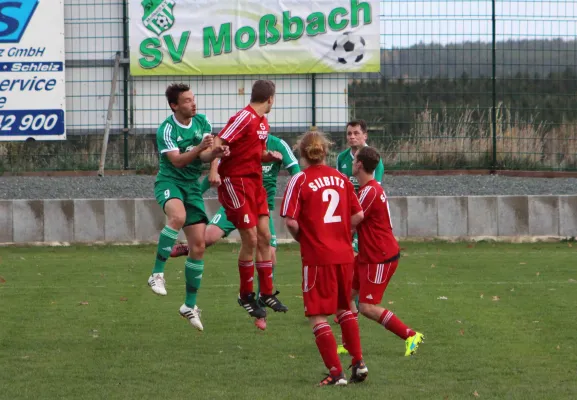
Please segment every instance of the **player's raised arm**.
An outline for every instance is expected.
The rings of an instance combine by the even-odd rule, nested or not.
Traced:
[[[263,152],[261,158],[261,162],[265,163],[272,162],[278,162],[282,161],[283,157],[283,156],[280,152],[276,151],[263,150]]]
[[[229,150],[229,146],[225,144],[222,144],[222,140],[218,137],[214,137],[213,140],[211,135],[204,138],[211,137],[211,147],[204,149],[200,155],[201,160],[204,162],[212,162],[217,159],[230,154]],[[212,164],[211,167],[212,170]]]
[[[300,167],[298,161],[289,146],[284,140],[280,139],[281,147],[280,153],[282,154],[282,162],[284,167],[290,174],[292,176],[299,172],[300,172]]]
[[[210,135],[205,137],[199,145],[194,147],[193,149],[184,153],[179,152],[178,148],[169,149],[165,152],[166,156],[173,165],[177,168],[184,168],[195,160],[200,157],[201,153],[208,149],[211,149],[213,145],[213,139]]]

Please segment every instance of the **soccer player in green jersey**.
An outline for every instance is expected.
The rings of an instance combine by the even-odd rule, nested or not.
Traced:
[[[180,308],[179,312],[195,328],[202,331],[203,327],[196,304],[196,299],[204,268],[203,258],[205,249],[204,234],[208,220],[205,212],[203,199],[198,180],[202,170],[202,162],[209,162],[228,153],[227,146],[213,147],[212,126],[205,115],[196,113],[196,104],[194,95],[187,84],[171,84],[166,90],[166,98],[173,113],[160,126],[157,131],[157,141],[159,153],[159,169],[154,188],[155,197],[167,217],[167,224],[161,231],[158,243],[155,263],[148,283],[155,294],[166,295],[164,268],[180,229],[184,230],[190,250],[185,263],[185,271],[186,293],[185,302]]]
[[[267,195],[267,200],[270,212],[274,210],[278,176],[282,166],[289,172],[291,176],[301,171],[297,160],[288,144],[283,140],[274,136],[269,134],[267,140],[267,151],[277,151],[282,154],[282,161],[268,162],[262,164],[263,178],[263,182]],[[231,234],[236,228],[231,222],[227,220],[224,208],[220,207],[208,224],[205,235],[205,239],[206,247],[213,245],[221,239]],[[219,178],[216,170],[217,164],[212,164],[210,172],[201,183],[201,190],[203,194],[209,189],[211,185],[219,185]],[[271,256],[273,267],[273,271],[276,264],[276,249],[277,245],[276,234],[272,217],[269,220],[269,226],[271,233]],[[171,256],[176,257],[189,253],[187,245],[176,245],[173,249]]]

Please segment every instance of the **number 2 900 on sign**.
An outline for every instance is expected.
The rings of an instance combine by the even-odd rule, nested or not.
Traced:
[[[11,111],[0,111],[0,135],[55,135],[64,133],[64,110],[13,110]]]

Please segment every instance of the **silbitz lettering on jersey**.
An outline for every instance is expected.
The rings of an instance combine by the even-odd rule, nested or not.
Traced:
[[[315,181],[309,183],[308,186],[315,192],[322,188],[334,186],[338,187],[343,188],[345,183],[344,179],[332,176],[324,177],[317,178],[313,180]]]
[[[372,23],[372,12],[370,3],[359,0],[350,0],[348,8],[342,7],[335,7],[327,13],[316,11],[306,15],[296,15],[292,10],[286,10],[279,16],[271,14],[266,14],[259,18],[257,27],[249,26],[235,26],[232,17],[230,22],[223,23],[218,26],[205,26],[202,31],[203,49],[202,53],[204,58],[215,57],[235,51],[243,51],[251,49],[256,45],[261,46],[273,46],[278,43],[297,40],[304,36],[311,37],[328,33],[329,31],[336,32]],[[182,63],[192,31],[184,31],[180,37],[175,37],[170,34],[161,35],[173,25],[175,18],[173,12],[174,0],[147,0],[143,20],[148,29],[155,33],[158,37],[147,38],[140,43],[139,50],[142,56],[138,61],[141,67],[147,69],[155,68],[162,64],[164,56],[162,49],[166,49],[173,64]]]

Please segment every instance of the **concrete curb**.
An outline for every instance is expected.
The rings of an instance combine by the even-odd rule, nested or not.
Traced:
[[[390,197],[391,217],[395,234],[402,240],[417,240],[472,241],[487,240],[517,242],[554,241],[577,237],[577,195],[557,196],[451,196],[429,197]],[[166,220],[164,215],[154,199],[52,199],[48,200],[0,200],[0,244],[9,245],[19,244],[66,245],[72,243],[101,243],[136,244],[155,243]],[[280,244],[291,239],[281,219],[275,210],[275,226]],[[220,205],[216,199],[209,199],[205,202],[208,215],[213,215]],[[238,231],[228,236],[231,241],[239,240]],[[280,208],[281,198],[276,198],[276,210]],[[178,239],[185,240],[182,231]]]

